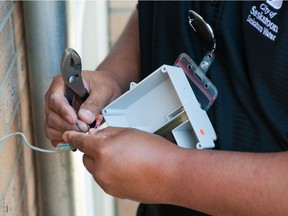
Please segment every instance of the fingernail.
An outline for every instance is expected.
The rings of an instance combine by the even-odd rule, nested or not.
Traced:
[[[84,109],[80,109],[78,115],[82,117],[80,118],[86,121],[91,122],[91,123],[94,122],[95,118],[95,116],[91,111]]]
[[[88,125],[85,123],[81,121],[77,121],[76,125],[78,129],[82,132],[87,132],[89,129]]]

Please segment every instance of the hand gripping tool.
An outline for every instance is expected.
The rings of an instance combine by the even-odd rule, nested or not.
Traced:
[[[74,49],[70,48],[66,48],[63,53],[61,63],[61,73],[63,80],[65,84],[64,91],[65,96],[69,102],[70,105],[74,108],[76,112],[78,112],[80,104],[81,104],[88,98],[89,94],[84,85],[81,74],[82,69],[82,65],[80,56],[79,55]],[[66,143],[62,144],[57,145],[56,149],[59,150],[69,150],[76,151],[76,148],[72,147],[70,144]],[[95,120],[92,124],[88,125],[88,128],[95,127],[93,126],[97,125]],[[80,127],[76,124],[80,131],[82,131]],[[99,118],[100,119],[96,122],[99,124],[101,119]],[[77,100],[78,105],[76,105],[76,98]]]
[[[66,48],[62,56],[61,65],[61,72],[65,85],[65,96],[69,102],[70,104],[76,111],[77,112],[79,108],[78,109],[75,105],[75,101],[76,99],[81,100],[81,104],[88,98],[89,94],[84,85],[81,74],[82,69],[82,65],[80,56],[79,55],[74,49],[70,48]],[[90,128],[95,126],[95,120],[90,126],[89,124]]]

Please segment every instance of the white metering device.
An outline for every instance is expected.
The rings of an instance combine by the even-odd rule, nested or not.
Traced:
[[[206,112],[202,110],[188,81],[185,74],[181,68],[175,66],[163,65],[139,83],[131,83],[130,90],[125,93],[107,106],[103,108],[102,113],[108,126],[123,127],[130,127],[153,133],[160,135],[182,147],[186,148],[203,149],[215,147],[216,134]]]

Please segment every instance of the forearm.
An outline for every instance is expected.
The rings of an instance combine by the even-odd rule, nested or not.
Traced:
[[[123,94],[129,87],[131,82],[138,82],[140,75],[140,64],[139,43],[138,20],[138,13],[136,9],[135,9],[128,22],[124,30],[117,41],[112,48],[109,54],[102,63],[98,66],[97,70],[102,71],[106,73],[110,73],[110,75],[116,80]]]
[[[287,214],[288,210],[287,201],[288,203],[288,153],[264,153],[266,154],[216,151],[198,151],[184,150],[175,168],[176,172],[171,183],[175,189],[175,193],[171,195],[173,204],[184,206],[206,212],[215,215],[282,215]],[[179,184],[173,185],[175,181]]]

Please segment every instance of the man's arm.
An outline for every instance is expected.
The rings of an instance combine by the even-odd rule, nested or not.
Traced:
[[[118,39],[116,43],[112,48],[109,54],[103,62],[98,66],[97,70],[102,71],[109,71],[111,74],[117,80],[122,91],[122,93],[126,91],[130,85],[131,81],[135,82],[139,81],[140,73],[140,55],[139,40],[138,17],[138,11],[139,10],[135,9],[130,18],[124,30]]]
[[[161,137],[130,128],[115,128],[109,127],[102,130],[88,134],[79,133],[70,131],[65,133],[63,139],[84,153],[83,161],[86,168],[91,173],[98,184],[108,193],[117,197],[126,198],[146,203],[158,203],[179,205],[213,215],[242,215],[246,216],[269,215],[287,215],[288,209],[288,152],[272,153],[251,153],[211,150],[194,150],[181,148]]]
[[[262,215],[287,215],[288,211],[288,152],[274,153],[251,153],[220,151],[212,151],[206,150],[202,151],[188,150],[183,150],[177,157],[177,163],[175,163],[175,175],[173,175],[171,183],[171,188],[175,188],[172,195],[172,203],[191,208],[195,208],[214,215]]]

